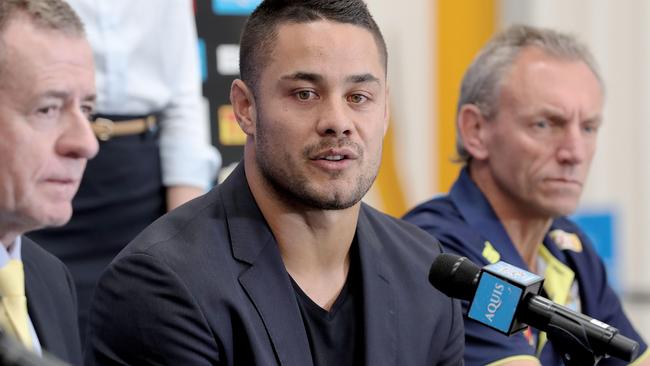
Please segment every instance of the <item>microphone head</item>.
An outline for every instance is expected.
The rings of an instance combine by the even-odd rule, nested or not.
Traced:
[[[430,269],[429,276],[429,281],[434,287],[448,296],[454,298],[471,301],[476,291],[480,272],[480,267],[473,263],[468,258],[448,253],[442,253],[436,257]]]

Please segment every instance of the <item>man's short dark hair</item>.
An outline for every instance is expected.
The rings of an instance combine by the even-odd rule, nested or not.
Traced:
[[[261,72],[268,63],[277,35],[279,25],[289,23],[306,23],[323,20],[355,25],[363,28],[371,32],[375,39],[385,70],[387,63],[387,48],[380,30],[371,15],[364,1],[360,0],[264,0],[251,15],[246,23],[241,37],[239,62],[241,78],[250,88],[256,88]]]

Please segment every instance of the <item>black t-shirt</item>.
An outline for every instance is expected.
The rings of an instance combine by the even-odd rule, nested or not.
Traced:
[[[329,312],[325,310],[311,300],[292,279],[292,282],[298,301],[303,321],[308,337],[314,366],[332,366],[363,365],[365,345],[363,341],[363,323],[362,296],[360,276],[358,268],[360,264],[356,252],[356,239],[351,248],[350,268],[346,282],[338,297]]]

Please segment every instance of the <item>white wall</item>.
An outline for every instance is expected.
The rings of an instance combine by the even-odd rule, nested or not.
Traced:
[[[389,53],[389,82],[391,93],[391,103],[392,127],[395,138],[396,161],[400,179],[406,196],[407,205],[411,207],[428,198],[434,193],[436,175],[435,144],[435,128],[434,122],[435,100],[434,93],[435,85],[433,72],[435,66],[433,33],[431,28],[435,25],[431,20],[434,16],[434,3],[430,0],[410,0],[406,3],[402,2],[382,0],[367,0],[368,5],[386,40]],[[366,200],[379,206],[378,199],[371,194]]]

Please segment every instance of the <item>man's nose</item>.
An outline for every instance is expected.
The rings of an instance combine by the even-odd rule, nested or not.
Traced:
[[[98,153],[99,145],[96,137],[92,130],[88,117],[79,109],[75,108],[66,112],[63,117],[66,121],[60,121],[65,125],[64,130],[57,142],[56,150],[59,154],[65,156],[75,158],[91,159]]]
[[[332,97],[327,99],[321,106],[317,127],[318,133],[323,136],[327,135],[331,135],[335,137],[349,136],[352,132],[354,128],[353,122],[350,115],[347,113],[348,107],[347,102],[341,98]]]
[[[558,143],[557,156],[560,163],[567,164],[578,164],[584,161],[587,155],[587,137],[585,136],[581,126],[579,123],[572,123],[566,127]]]

